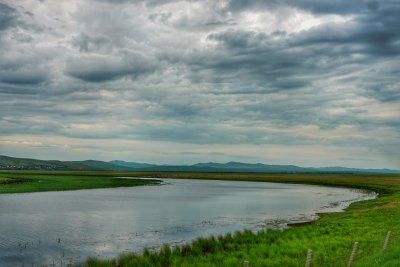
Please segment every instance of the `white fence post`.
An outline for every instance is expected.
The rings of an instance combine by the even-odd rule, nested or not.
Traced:
[[[348,265],[346,266],[351,267],[352,263],[353,263],[354,257],[356,253],[358,246],[358,242],[355,242],[353,248],[352,252],[349,259],[348,264]]]
[[[384,242],[383,249],[384,250],[386,250],[388,243],[390,239],[391,231],[388,231]]]
[[[309,267],[311,266],[312,256],[312,250],[310,249],[308,249],[307,254],[306,262],[305,267]]]
[[[249,261],[244,261],[243,266],[244,267],[249,267]]]

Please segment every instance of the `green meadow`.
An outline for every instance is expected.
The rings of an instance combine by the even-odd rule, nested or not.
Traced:
[[[13,182],[16,180],[4,177],[0,177],[0,185],[2,185],[12,182]]]
[[[98,187],[131,186],[119,184],[132,182],[137,180],[119,179],[111,178],[116,176],[147,177],[161,178],[165,177],[176,178],[238,180],[312,184],[357,188],[372,190],[379,193],[379,198],[353,203],[345,212],[324,214],[314,223],[302,226],[293,227],[283,230],[266,230],[256,233],[245,231],[206,238],[200,238],[189,244],[177,247],[166,246],[160,251],[145,250],[141,253],[125,253],[114,259],[88,259],[84,266],[158,266],[162,267],[171,266],[213,266],[217,267],[232,266],[243,266],[243,261],[249,261],[249,266],[305,266],[307,250],[313,249],[312,266],[347,266],[354,242],[358,242],[359,246],[352,266],[364,267],[373,266],[400,267],[400,175],[308,174],[250,174],[216,173],[168,173],[74,172],[1,172],[0,177],[17,180],[17,183],[0,184],[1,193],[18,192],[79,189],[79,186],[87,188],[93,183]],[[386,250],[382,249],[387,231],[391,231],[391,236]]]
[[[39,172],[22,172],[14,171],[12,172],[0,172],[0,193],[24,193],[33,192],[56,191],[103,188],[126,187],[153,184],[158,184],[158,180],[146,180],[134,179],[114,178],[113,176],[100,174],[85,175],[85,173],[79,172],[57,174],[56,172],[49,172],[44,174]]]

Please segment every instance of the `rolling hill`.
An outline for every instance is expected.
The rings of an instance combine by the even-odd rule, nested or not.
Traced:
[[[220,172],[259,173],[388,173],[400,173],[400,170],[380,169],[364,169],[340,167],[322,167],[318,168],[308,167],[301,167],[293,165],[270,165],[259,163],[254,164],[250,163],[233,162],[221,163],[210,162],[206,163],[199,163],[192,165],[159,165],[144,163],[130,162],[118,160],[114,160],[109,162],[94,160],[74,161],[43,160],[24,158],[19,158],[4,156],[0,156],[0,170],[68,170],[87,171],[91,170],[102,171],[150,171],[191,172]]]

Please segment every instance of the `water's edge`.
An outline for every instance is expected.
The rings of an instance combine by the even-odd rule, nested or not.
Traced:
[[[326,187],[340,189],[345,189],[357,191],[366,195],[362,197],[349,200],[344,200],[337,203],[332,203],[341,209],[332,211],[326,210],[322,210],[311,215],[307,217],[285,221],[275,220],[270,223],[265,225],[265,228],[276,229],[286,229],[289,227],[298,227],[306,225],[315,224],[316,221],[320,219],[321,215],[330,213],[341,212],[345,212],[352,204],[357,202],[366,201],[374,199],[379,198],[379,193],[372,190],[351,187],[330,185],[321,184],[295,183],[285,182],[259,181],[243,180],[243,182],[266,183],[284,184],[293,186],[300,185],[304,185],[320,187]],[[160,186],[164,185],[169,184],[166,180],[170,179],[173,180],[201,180],[208,181],[211,179],[201,179],[179,178],[173,178],[167,177],[163,178],[148,176],[144,177],[116,177],[114,178],[134,179],[153,180],[155,179],[161,181],[159,184],[151,185],[152,186]],[[212,179],[210,181],[239,181],[237,180]],[[193,240],[182,243],[184,244],[192,242]],[[161,244],[157,247],[161,248],[164,244]],[[322,207],[328,209],[332,207]],[[140,251],[133,251],[138,253]],[[247,228],[242,230],[248,230]],[[154,247],[150,248],[154,250]],[[167,245],[171,244],[165,243]]]

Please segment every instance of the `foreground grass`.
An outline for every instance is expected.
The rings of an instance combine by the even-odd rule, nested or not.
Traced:
[[[114,178],[109,175],[95,175],[87,176],[80,173],[76,173],[68,175],[60,175],[56,173],[48,173],[45,175],[38,173],[20,173],[16,171],[14,172],[0,172],[0,193],[22,193],[33,192],[56,191],[88,189],[103,188],[126,187],[153,184],[158,184],[157,180],[125,179]]]
[[[346,266],[354,241],[359,241],[359,247],[353,266],[373,266],[400,267],[400,175],[352,175],[348,174],[338,175],[304,174],[242,174],[180,173],[143,173],[87,172],[78,174],[79,179],[88,181],[99,178],[103,179],[114,176],[136,176],[203,179],[240,180],[314,184],[360,188],[372,190],[380,193],[380,197],[376,199],[352,204],[345,213],[323,214],[315,224],[290,228],[283,231],[273,230],[263,231],[256,234],[249,231],[239,232],[217,237],[201,238],[186,246],[172,248],[165,246],[161,251],[153,252],[147,250],[139,254],[124,254],[113,260],[89,259],[84,266],[134,266],[147,267],[158,266],[162,267],[173,266],[195,266],[199,267],[208,266],[222,267],[227,266],[243,266],[243,261],[248,259],[251,267],[260,266],[304,266],[306,257],[307,249],[311,248],[313,252],[313,266]],[[63,181],[73,178],[78,173],[64,172],[52,172],[38,173],[29,172],[24,174],[33,177],[52,177],[56,176]],[[387,251],[381,251],[387,230],[392,230],[392,236]],[[15,177],[19,179],[25,175],[8,172],[0,173],[2,177],[11,178]]]

